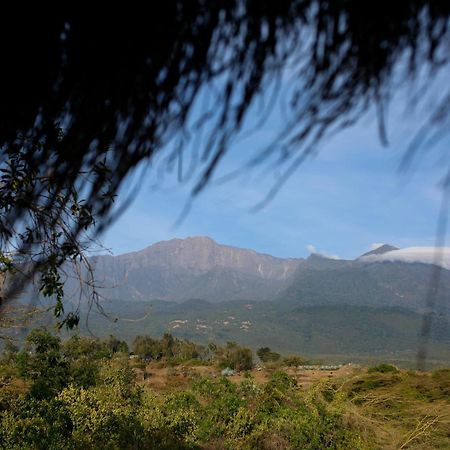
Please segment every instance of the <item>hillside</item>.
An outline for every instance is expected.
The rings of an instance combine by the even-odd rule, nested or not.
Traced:
[[[132,342],[135,336],[147,334],[157,337],[168,331],[174,336],[193,340],[206,344],[213,341],[223,344],[229,341],[237,341],[255,350],[263,345],[285,354],[298,353],[311,357],[343,362],[389,361],[409,367],[414,366],[417,354],[422,315],[407,309],[396,307],[375,308],[366,306],[342,305],[293,306],[289,308],[276,302],[251,302],[235,301],[216,303],[193,299],[182,303],[168,302],[126,302],[120,305],[105,305],[110,315],[106,318],[93,312],[89,318],[89,327],[98,337],[106,337],[111,334],[123,336],[128,342]],[[450,362],[450,324],[446,315],[435,314],[428,358],[429,366]],[[81,323],[82,331],[87,331]]]
[[[366,262],[358,259],[353,261],[333,260],[317,257],[313,255],[303,264],[299,266],[296,272],[291,278],[289,286],[277,297],[279,301],[297,305],[335,305],[340,304],[377,307],[392,307],[396,306],[420,312],[424,309],[424,301],[428,292],[432,265],[419,263],[389,262]],[[441,280],[436,299],[437,311],[450,312],[448,297],[450,286],[450,271],[443,269]]]
[[[210,301],[237,300],[249,299],[254,300],[272,300],[284,287],[302,260],[298,259],[282,259],[250,250],[221,245],[206,237],[194,237],[185,239],[176,239],[157,243],[141,251],[115,256],[96,256],[92,261],[99,284],[106,286],[105,293],[109,298],[140,300],[161,299],[175,301],[180,301],[192,298],[202,298]]]
[[[103,296],[114,301],[184,301],[194,298],[202,299],[214,303],[233,300],[254,301],[276,301],[300,306],[338,304],[378,307],[400,307],[420,312],[423,308],[432,266],[428,264],[397,261],[377,261],[377,257],[395,253],[396,247],[386,244],[354,260],[334,260],[315,254],[306,259],[296,258],[282,259],[250,250],[221,245],[207,237],[194,237],[183,239],[175,239],[157,243],[140,251],[116,256],[97,256],[92,259],[95,275]],[[441,284],[436,303],[439,311],[448,312],[450,308],[445,294],[450,288],[450,270],[441,270]]]

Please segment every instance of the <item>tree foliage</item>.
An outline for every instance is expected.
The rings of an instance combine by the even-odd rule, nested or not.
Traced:
[[[262,347],[257,350],[257,355],[263,363],[264,362],[274,362],[279,360],[281,356],[279,353],[274,352],[268,347]]]
[[[303,397],[297,389],[295,380],[284,373],[274,373],[266,385],[260,386],[249,376],[239,385],[225,378],[197,377],[189,382],[189,388],[181,391],[178,387],[168,392],[156,392],[136,383],[129,358],[120,353],[111,354],[107,351],[110,340],[96,341],[81,337],[73,337],[64,343],[43,329],[35,329],[27,337],[26,350],[30,371],[23,371],[20,353],[13,361],[8,358],[0,360],[0,369],[6,364],[17,370],[15,377],[31,383],[20,393],[9,391],[8,383],[0,385],[0,448],[61,449],[71,448],[96,449],[193,449],[205,447],[239,449],[266,448],[274,438],[281,442],[282,448],[360,448],[357,430],[349,430],[336,407],[340,402],[326,402],[321,396],[311,399]],[[85,384],[78,371],[79,365],[87,360],[98,367],[93,384]],[[237,354],[243,349],[233,342],[222,348],[226,354]],[[174,349],[184,343],[166,335],[160,339],[159,343],[171,341]],[[46,383],[46,390],[41,390],[43,379]],[[63,366],[65,374],[62,378],[60,371]]]
[[[245,370],[250,370],[253,366],[253,359],[252,352],[249,348],[241,347],[237,343],[233,342],[229,342],[223,347],[217,347],[216,352],[216,358],[218,362],[220,367],[225,368],[230,368],[238,371]]]
[[[24,349],[16,356],[19,374],[23,377],[32,381],[30,393],[33,398],[52,398],[68,381],[68,365],[60,351],[60,339],[47,332],[45,329],[39,328],[33,330],[27,337]]]
[[[253,364],[253,360],[252,351],[248,348],[242,347],[234,342],[228,342],[224,347],[211,342],[207,347],[195,343],[188,340],[176,338],[169,333],[165,333],[161,339],[157,339],[146,336],[137,336],[134,341],[132,347],[133,353],[139,357],[142,361],[158,361],[163,360],[171,362],[192,361],[212,362],[221,368],[228,368],[236,370],[248,370],[252,368]]]
[[[400,448],[412,445],[418,448],[448,448],[448,412],[450,401],[450,368],[427,373],[398,369],[386,364],[370,369],[354,365],[352,371],[345,370],[330,378],[327,371],[320,380],[297,371],[265,370],[246,374],[233,380],[219,375],[220,371],[209,366],[206,371],[182,361],[181,370],[191,369],[192,377],[166,373],[166,386],[134,378],[142,369],[122,352],[110,353],[108,343],[114,339],[98,340],[77,336],[62,342],[43,328],[31,331],[24,348],[31,367],[39,367],[39,377],[53,388],[45,393],[36,389],[36,371],[21,372],[20,352],[6,350],[0,360],[0,449],[190,449],[211,448],[236,449],[347,449]],[[87,362],[98,369],[91,383],[85,383],[86,377],[81,375],[78,368]],[[239,349],[239,345],[230,342],[223,350]],[[60,371],[62,361],[67,376],[63,383]],[[148,369],[155,373],[159,364],[151,363]],[[219,351],[220,346],[211,344],[210,349]]]

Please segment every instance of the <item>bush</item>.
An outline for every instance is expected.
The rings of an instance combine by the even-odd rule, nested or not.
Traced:
[[[11,449],[47,449],[70,448],[69,444],[71,436],[72,426],[69,413],[60,402],[54,399],[48,400],[41,400],[21,396],[11,399],[8,405],[8,409],[0,412],[0,448]]]
[[[30,390],[30,396],[37,398],[51,398],[65,386],[66,386],[69,378],[69,371],[67,362],[60,351],[60,339],[54,336],[43,328],[39,328],[32,331],[26,339],[24,350],[16,355],[16,362],[20,376],[33,381]]]
[[[388,364],[380,364],[380,365],[369,368],[368,371],[370,373],[375,373],[373,372],[382,373],[398,373],[399,371],[395,366]]]
[[[276,370],[265,385],[257,385],[249,373],[239,385],[225,378],[197,378],[188,390],[157,395],[136,385],[128,356],[120,351],[111,353],[111,349],[119,340],[110,339],[107,347],[104,342],[76,337],[61,345],[58,338],[41,329],[31,334],[27,342],[27,351],[20,352],[13,360],[23,376],[30,380],[22,389],[32,386],[28,394],[19,394],[0,388],[0,448],[15,449],[137,449],[194,449],[203,448],[248,449],[273,448],[294,449],[298,448],[315,449],[324,448],[359,449],[357,434],[345,427],[342,415],[341,393],[336,393],[331,385],[317,390],[317,395],[307,399],[304,393],[298,390],[296,380],[284,372]],[[229,342],[225,347],[209,346],[208,350],[219,360],[240,369],[252,367],[252,351]],[[192,347],[167,335],[161,345],[172,352],[172,357],[163,359],[167,364],[179,355],[182,347],[185,355],[191,354]],[[391,378],[397,375],[383,375],[378,377]]]
[[[281,356],[279,353],[274,352],[268,347],[262,347],[257,350],[257,355],[263,363],[264,362],[275,362],[279,360]]]
[[[289,367],[295,367],[308,364],[309,362],[307,359],[301,356],[297,355],[289,355],[283,359],[284,366],[285,365]]]
[[[238,346],[235,342],[228,342],[225,348],[217,347],[215,355],[215,358],[220,368],[224,369],[229,368],[236,370],[236,371],[249,370],[253,367],[253,360],[252,351],[248,348]]]

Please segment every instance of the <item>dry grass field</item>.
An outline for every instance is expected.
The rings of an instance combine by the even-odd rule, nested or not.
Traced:
[[[433,372],[421,372],[401,370],[395,370],[384,373],[382,367],[379,371],[356,365],[345,365],[335,370],[307,370],[289,367],[281,369],[296,381],[298,390],[308,395],[309,391],[320,389],[329,389],[333,396],[341,395],[343,400],[344,416],[350,428],[357,429],[363,438],[366,448],[381,449],[415,449],[419,450],[436,449],[450,449],[450,370],[444,369]],[[203,378],[217,379],[221,377],[220,370],[210,365],[184,365],[164,367],[161,363],[150,363],[143,369],[135,369],[137,380],[140,385],[162,396],[174,391],[188,391],[193,380]],[[261,386],[267,384],[276,368],[270,366],[266,368],[257,368],[227,377],[229,381],[238,385],[249,379]]]

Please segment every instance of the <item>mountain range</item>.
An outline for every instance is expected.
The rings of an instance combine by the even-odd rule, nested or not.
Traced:
[[[103,286],[102,292],[105,297],[117,301],[141,301],[160,300],[180,302],[192,299],[201,299],[213,303],[236,300],[249,301],[273,301],[291,306],[310,306],[340,304],[377,307],[382,306],[401,307],[420,312],[424,307],[424,300],[428,291],[432,265],[418,262],[410,262],[377,260],[378,257],[394,253],[399,249],[390,245],[383,245],[354,260],[331,259],[314,253],[307,258],[280,258],[250,250],[221,245],[207,237],[191,237],[184,239],[176,239],[157,243],[142,250],[117,256],[97,256],[91,259],[98,285]],[[449,311],[446,295],[450,287],[450,271],[442,268],[440,289],[438,291],[436,304],[439,310]]]
[[[127,300],[146,300],[155,299],[177,301],[199,298],[214,302],[230,300],[272,300],[286,287],[299,266],[305,260],[299,259],[282,259],[250,250],[221,245],[207,237],[194,237],[183,239],[176,239],[157,243],[140,251],[116,256],[97,256],[91,259],[99,285],[105,286],[106,297]]]
[[[132,341],[136,335],[145,334],[156,336],[168,331],[177,336],[201,342],[220,342],[235,341],[253,348],[268,346],[283,353],[295,353],[344,361],[387,360],[412,364],[420,344],[420,334],[427,296],[432,291],[435,305],[431,315],[433,325],[429,340],[429,359],[438,364],[450,362],[450,338],[449,307],[450,277],[448,253],[438,266],[428,263],[435,260],[426,248],[401,249],[385,244],[353,260],[333,259],[314,253],[306,258],[280,258],[250,250],[221,245],[206,236],[159,242],[140,251],[115,256],[107,255],[91,257],[91,262],[106,316],[92,309],[89,315],[89,330],[98,336],[115,334]],[[439,269],[440,286],[430,286],[431,275]],[[87,331],[83,323],[82,330]]]

